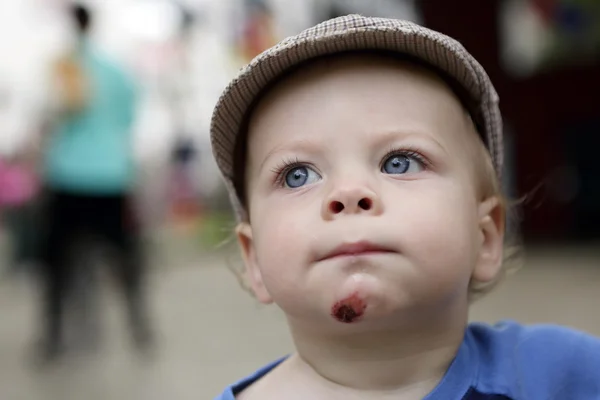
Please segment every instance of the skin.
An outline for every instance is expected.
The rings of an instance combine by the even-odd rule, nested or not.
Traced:
[[[458,100],[442,80],[430,72],[396,60],[374,56],[344,56],[314,62],[277,85],[259,104],[250,121],[246,180],[250,221],[238,225],[237,233],[252,289],[262,303],[275,303],[285,312],[297,352],[281,365],[237,396],[242,399],[389,399],[420,399],[435,387],[453,359],[462,340],[468,316],[468,290],[470,281],[491,282],[500,271],[504,230],[502,206],[496,196],[484,196],[478,186],[476,158],[478,136]],[[332,316],[332,306],[347,298],[359,299],[366,308],[358,321],[345,324]],[[337,246],[367,241],[388,251],[326,258]],[[284,168],[287,161],[298,162],[310,174],[307,183],[297,188],[285,187],[285,177],[294,172]],[[391,149],[411,165],[403,174],[385,167]]]

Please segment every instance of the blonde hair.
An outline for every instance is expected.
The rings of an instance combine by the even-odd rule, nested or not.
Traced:
[[[504,244],[502,265],[498,274],[492,281],[487,282],[471,281],[469,287],[469,300],[472,302],[482,297],[491,291],[509,274],[513,273],[521,267],[521,255],[522,247],[519,243],[519,239],[517,235],[507,230],[510,225],[517,222],[518,218],[517,210],[521,200],[511,202],[507,196],[503,193],[502,185],[497,173],[494,168],[490,155],[479,135],[477,135],[472,153],[474,157],[474,174],[476,181],[476,186],[481,200],[494,197],[498,200],[502,215],[504,236]]]

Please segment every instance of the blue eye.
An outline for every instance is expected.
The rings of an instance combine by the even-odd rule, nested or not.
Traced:
[[[316,182],[320,177],[314,170],[308,167],[304,166],[299,166],[291,169],[285,174],[285,186],[292,188],[297,188],[302,186]]]
[[[399,174],[414,173],[419,172],[423,170],[423,163],[414,156],[403,154],[393,154],[384,161],[382,168],[382,172],[389,174]]]

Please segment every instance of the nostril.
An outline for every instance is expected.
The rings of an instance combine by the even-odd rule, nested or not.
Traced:
[[[372,202],[371,200],[367,198],[362,198],[358,203],[359,207],[364,210],[370,210],[372,206]]]
[[[337,201],[332,201],[330,204],[330,208],[331,212],[335,213],[335,214],[339,213],[344,210],[344,206],[341,202]]]

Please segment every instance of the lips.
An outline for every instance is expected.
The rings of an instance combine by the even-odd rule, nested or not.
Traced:
[[[346,243],[339,246],[334,249],[323,257],[318,260],[319,261],[327,260],[332,258],[350,256],[356,256],[374,254],[391,253],[395,251],[380,245],[375,244],[365,241],[360,242],[350,243]]]

